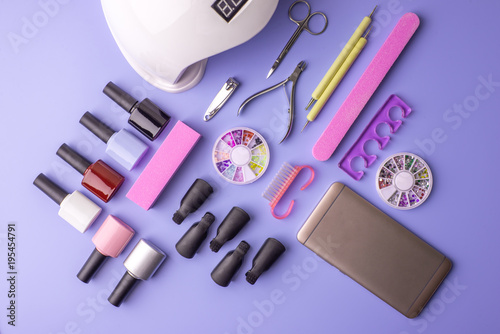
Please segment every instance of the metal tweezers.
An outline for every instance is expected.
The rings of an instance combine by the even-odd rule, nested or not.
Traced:
[[[289,103],[288,115],[289,114],[288,128],[287,132],[283,138],[280,142],[280,144],[288,137],[291,131],[293,122],[294,112],[294,99],[296,87],[296,83],[300,75],[305,68],[307,64],[302,60],[296,67],[294,71],[288,78],[277,84],[261,91],[251,96],[244,101],[239,108],[237,115],[239,115],[243,107],[249,102],[255,98],[273,90],[281,86],[285,87],[286,83],[290,81],[292,82],[292,88]]]

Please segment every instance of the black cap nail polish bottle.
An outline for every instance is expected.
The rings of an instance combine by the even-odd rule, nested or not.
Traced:
[[[104,93],[130,114],[128,122],[140,132],[152,141],[157,138],[162,131],[169,122],[171,118],[155,104],[147,98],[140,102],[124,91],[120,87],[116,86],[113,82],[109,82],[103,90]]]

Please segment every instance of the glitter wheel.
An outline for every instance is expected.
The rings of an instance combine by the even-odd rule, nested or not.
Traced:
[[[392,207],[403,210],[412,209],[417,207],[423,203],[429,196],[432,188],[433,179],[431,171],[426,162],[420,157],[411,153],[403,152],[388,157],[380,166],[376,175],[376,188],[379,195],[386,203]]]
[[[225,131],[222,135],[217,138],[213,148],[213,163],[216,170],[225,180],[231,183],[241,185],[251,183],[255,181],[263,175],[266,170],[269,163],[270,154],[267,143],[259,133],[249,128],[239,127]]]

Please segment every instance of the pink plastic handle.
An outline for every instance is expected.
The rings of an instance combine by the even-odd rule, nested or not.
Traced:
[[[279,215],[274,212],[275,207],[277,203],[273,206],[271,208],[271,212],[274,218],[275,217],[277,219],[283,219],[287,217],[290,213],[294,205],[295,201],[293,200],[292,200],[289,205],[287,210],[283,215]]]
[[[305,168],[309,169],[311,173],[309,180],[300,188],[301,191],[307,188],[313,180],[315,175],[314,169],[311,166],[306,165],[295,167],[298,169],[297,174],[301,170]]]
[[[306,168],[310,170],[311,174],[308,180],[300,189],[301,191],[305,189],[310,185],[314,178],[315,174],[313,168],[307,165],[303,165],[305,166],[297,166],[295,167],[296,173],[295,171],[294,175],[282,193],[281,197],[285,193],[288,188],[288,186],[292,183],[296,176],[302,169]],[[279,201],[279,198],[278,201],[274,202],[271,206],[271,212],[273,216],[277,219],[283,219],[287,217],[290,213],[294,205],[295,201],[293,199],[290,203],[287,210],[284,214],[280,215],[279,215],[274,212],[275,208]]]

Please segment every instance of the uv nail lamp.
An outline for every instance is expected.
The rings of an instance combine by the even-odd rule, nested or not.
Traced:
[[[128,62],[138,74],[151,84],[168,92],[182,92],[195,86],[204,75],[207,58],[243,43],[250,39],[263,29],[275,11],[279,0],[101,0],[103,11],[112,34],[119,48]]]

